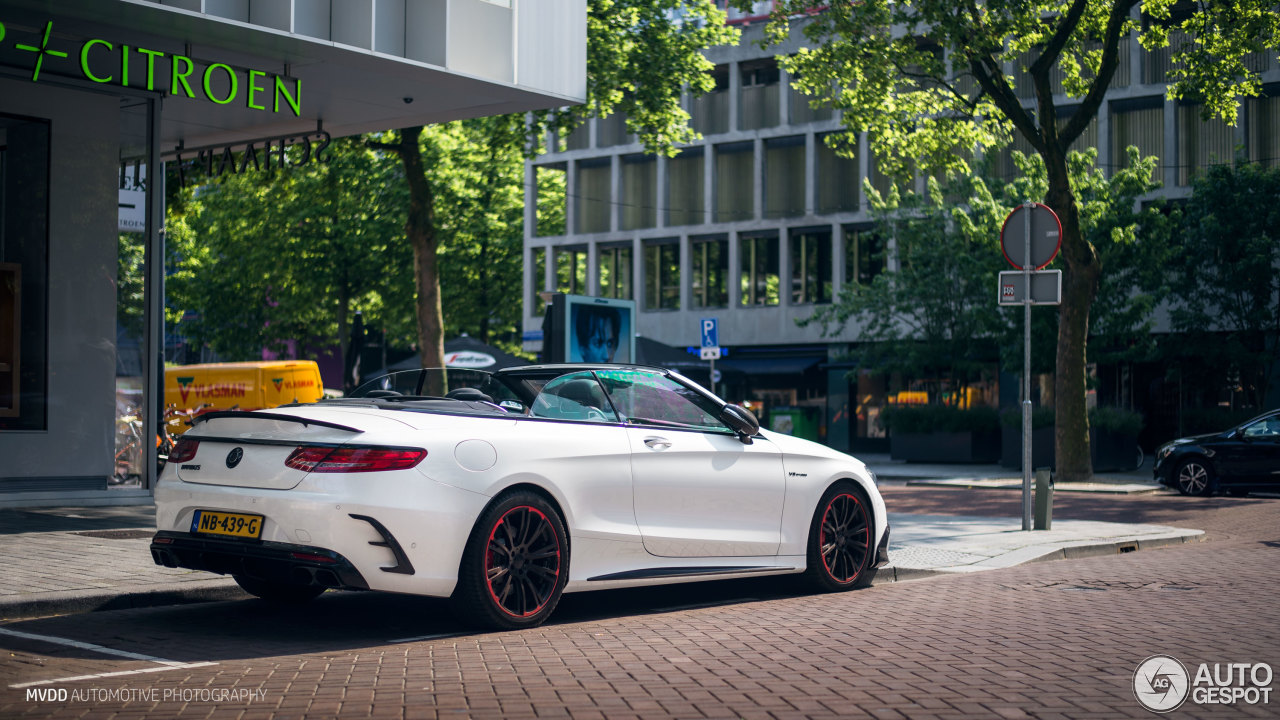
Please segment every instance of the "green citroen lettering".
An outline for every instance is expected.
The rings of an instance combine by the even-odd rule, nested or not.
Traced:
[[[256,94],[267,89],[258,84],[257,81],[265,77],[266,73],[261,71],[253,70],[248,71],[247,92],[247,107],[251,109],[265,110],[264,106],[255,103]]]
[[[172,55],[171,66],[171,85],[170,94],[176,96],[178,93],[179,84],[184,89],[187,97],[194,98],[194,93],[189,84],[187,79],[193,71],[193,64],[190,58],[180,55]],[[184,66],[184,70],[179,70],[180,63]]]
[[[5,27],[3,23],[0,23],[0,40],[1,42],[4,38],[6,33]]]
[[[147,55],[147,81],[146,88],[149,92],[155,89],[154,77],[155,75],[155,61],[156,57],[161,57],[166,56],[164,52],[138,48],[138,52]]]
[[[296,78],[295,83],[294,93],[291,97],[281,77],[275,76],[275,91],[273,112],[279,112],[281,95],[283,95],[287,104],[292,110],[295,116],[300,116],[300,110],[301,80]]]
[[[227,65],[220,63],[215,63],[208,66],[203,75],[203,88],[206,98],[218,104],[228,104],[235,98],[238,92],[238,81],[232,69]],[[230,91],[226,98],[220,99],[214,97],[211,87],[211,77],[215,68],[220,68],[225,71],[230,81]]]
[[[130,46],[126,45],[121,45],[121,68],[122,78],[121,85],[125,87],[129,87],[129,56]]]
[[[114,49],[113,44],[107,41],[99,39],[91,39],[82,46],[80,57],[82,74],[88,79],[97,83],[107,83],[113,81],[113,76],[108,76],[104,78],[97,77],[90,71],[88,59],[89,52],[92,47],[96,45],[104,45],[109,52]]]

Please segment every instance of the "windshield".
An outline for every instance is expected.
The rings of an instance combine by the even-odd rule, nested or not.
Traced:
[[[346,397],[351,398],[448,398],[461,400],[487,402],[507,408],[523,410],[524,406],[508,387],[495,379],[492,374],[485,371],[455,368],[426,368],[417,370],[402,371],[385,375],[364,383]]]

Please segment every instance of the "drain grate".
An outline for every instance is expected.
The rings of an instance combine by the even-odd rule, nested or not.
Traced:
[[[131,530],[113,530],[91,531],[78,532],[73,534],[82,536],[103,539],[110,539],[125,540],[149,538],[155,534],[154,530],[133,529]]]

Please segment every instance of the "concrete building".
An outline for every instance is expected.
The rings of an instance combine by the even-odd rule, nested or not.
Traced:
[[[2,0],[0,4],[0,505],[146,502],[154,476],[156,413],[162,337],[164,180],[165,161],[200,159],[219,172],[288,172],[288,166],[323,160],[323,147],[330,137],[578,103],[586,98],[586,0],[59,0]],[[122,232],[144,237],[144,298],[140,318],[124,317],[116,297]],[[138,414],[143,420],[131,431],[147,455],[138,479],[110,491],[123,416]],[[123,363],[116,349],[126,340],[143,348],[136,363]]]
[[[718,367],[739,372],[739,380],[724,379],[719,389],[734,400],[751,399],[764,408],[787,407],[785,424],[807,416],[812,434],[838,449],[883,449],[884,434],[874,419],[892,396],[911,391],[914,379],[862,370],[849,379],[850,365],[839,361],[854,334],[851,327],[840,338],[822,338],[817,326],[799,327],[796,323],[836,297],[847,283],[867,282],[878,273],[896,269],[891,251],[886,262],[875,262],[885,243],[873,232],[862,182],[867,177],[882,192],[889,184],[878,172],[865,135],[858,139],[856,158],[838,157],[822,140],[842,127],[831,109],[812,108],[773,58],[799,48],[799,40],[763,51],[758,45],[772,2],[757,2],[751,12],[730,11],[730,21],[744,28],[740,44],[707,53],[715,65],[715,91],[685,100],[693,126],[704,136],[672,158],[647,155],[618,116],[597,118],[527,165],[524,322],[527,349],[538,350],[543,305],[537,293],[548,291],[636,299],[638,334],[681,349],[698,345],[700,319],[717,317],[721,344],[729,353]],[[1169,51],[1145,52],[1133,37],[1123,40],[1120,69],[1094,123],[1077,144],[1097,147],[1101,168],[1122,163],[1129,144],[1160,157],[1161,196],[1186,197],[1193,172],[1211,163],[1230,161],[1239,146],[1252,161],[1280,163],[1280,66],[1261,53],[1248,60],[1263,75],[1267,97],[1244,101],[1237,126],[1199,120],[1199,106],[1165,98]],[[567,200],[562,208],[539,203],[538,188],[565,187]],[[1020,81],[1015,90],[1028,106],[1034,97],[1030,82]],[[1007,150],[999,163],[1003,173],[1014,173]],[[994,385],[982,389],[993,405],[1000,392]],[[1005,72],[1024,79],[1011,64]]]

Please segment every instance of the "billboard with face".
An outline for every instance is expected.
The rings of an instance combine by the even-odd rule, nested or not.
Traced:
[[[635,358],[634,322],[635,301],[567,295],[563,297],[565,304],[564,324],[566,344],[564,357],[569,362],[604,363],[633,363]]]

